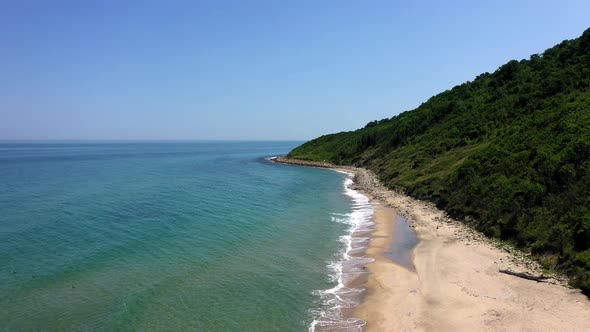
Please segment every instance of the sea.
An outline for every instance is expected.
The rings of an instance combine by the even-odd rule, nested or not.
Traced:
[[[350,316],[350,311],[362,298],[362,287],[353,287],[362,277],[363,265],[371,261],[362,254],[371,230],[373,209],[368,199],[352,189],[351,175],[331,170],[272,163],[269,158],[285,154],[302,142],[240,142],[218,141],[162,142],[68,142],[64,141],[28,142],[0,142],[0,331],[285,331],[360,330],[364,322]]]

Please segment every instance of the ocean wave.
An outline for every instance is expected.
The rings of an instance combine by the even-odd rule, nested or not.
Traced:
[[[330,281],[336,283],[334,288],[315,291],[314,295],[319,296],[321,308],[312,311],[313,320],[309,327],[309,332],[334,330],[343,331],[362,331],[365,322],[359,318],[346,317],[346,310],[353,308],[359,304],[365,289],[361,287],[353,287],[352,284],[355,279],[366,273],[365,265],[374,260],[363,255],[370,238],[366,236],[357,236],[363,233],[372,231],[374,210],[368,198],[357,191],[351,188],[353,183],[352,174],[340,171],[348,175],[344,182],[344,193],[352,199],[352,209],[350,213],[332,213],[331,221],[345,224],[350,226],[344,235],[340,236],[339,240],[342,244],[341,251],[337,254],[335,259],[327,264]]]

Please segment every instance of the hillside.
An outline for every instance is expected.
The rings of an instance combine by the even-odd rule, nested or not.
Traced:
[[[433,201],[440,207],[490,236],[510,241],[530,251],[547,267],[567,272],[573,277],[572,283],[590,295],[590,28],[578,39],[565,41],[527,60],[510,61],[492,73],[486,73],[433,97],[415,109],[387,119],[370,122],[362,129],[323,136],[303,144],[289,153],[288,157],[366,167],[374,171],[388,187],[401,190],[414,197]]]

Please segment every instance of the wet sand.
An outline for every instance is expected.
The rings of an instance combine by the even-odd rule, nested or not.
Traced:
[[[417,292],[419,285],[418,275],[412,270],[392,262],[385,254],[390,248],[393,238],[394,228],[395,210],[386,206],[375,205],[375,231],[366,255],[375,259],[373,263],[367,265],[368,279],[365,285],[366,291],[364,301],[353,311],[352,315],[366,321],[365,331],[412,330],[416,328],[412,316],[415,316],[416,303],[418,299]]]
[[[355,174],[355,188],[370,197],[375,203],[375,230],[365,255],[376,260],[367,265],[368,274],[364,301],[352,311],[352,316],[366,320],[365,331],[590,331],[590,301],[577,290],[567,287],[563,281],[551,280],[541,283],[499,273],[500,268],[540,275],[540,266],[524,254],[505,245],[496,243],[458,221],[451,218],[428,202],[420,201],[383,187],[369,170],[351,167],[336,167]],[[404,216],[413,225],[419,241],[414,250],[414,261],[415,271],[396,264],[384,255],[393,239],[395,213]],[[312,163],[282,159],[277,161],[317,167],[332,167],[326,163]]]

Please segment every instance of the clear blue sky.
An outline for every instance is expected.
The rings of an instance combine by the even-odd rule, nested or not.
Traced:
[[[310,139],[323,134],[362,127],[371,120],[385,118],[416,107],[429,97],[497,67],[511,59],[526,58],[564,40],[578,37],[590,24],[590,1],[515,1],[322,1],[253,0],[233,1],[38,1],[20,0],[0,2],[0,139]]]

